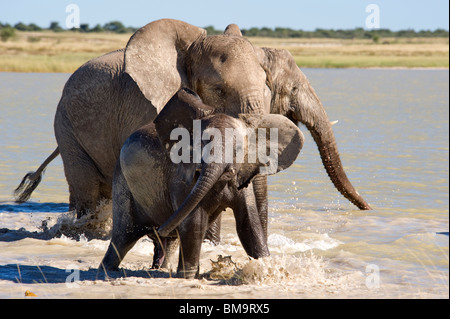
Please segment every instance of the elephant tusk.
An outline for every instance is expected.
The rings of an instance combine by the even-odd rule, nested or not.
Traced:
[[[338,123],[338,120],[337,120],[330,122],[331,127],[332,126]]]

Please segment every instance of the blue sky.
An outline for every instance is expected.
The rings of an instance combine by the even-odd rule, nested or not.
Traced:
[[[317,28],[346,29],[358,27],[365,27],[365,20],[370,13],[366,13],[366,6],[373,3],[379,6],[380,27],[393,30],[408,29],[422,30],[449,29],[449,0],[366,0],[314,0],[305,1],[283,0],[167,0],[112,0],[108,1],[90,0],[0,0],[0,22],[14,24],[20,21],[28,24],[33,22],[43,27],[48,27],[51,21],[58,21],[63,28],[67,17],[66,6],[72,3],[78,5],[80,12],[80,23],[88,23],[92,27],[98,23],[103,24],[117,19],[127,26],[140,27],[151,21],[162,18],[173,18],[183,20],[192,24],[203,27],[211,25],[218,29],[223,29],[230,23],[237,23],[241,28],[262,27],[289,27],[294,29],[313,30]]]

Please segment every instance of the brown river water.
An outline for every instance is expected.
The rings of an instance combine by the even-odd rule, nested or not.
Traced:
[[[231,212],[224,213],[221,245],[215,246],[207,242],[202,245],[201,272],[205,278],[192,280],[171,278],[171,272],[150,270],[154,245],[147,239],[141,239],[123,261],[124,275],[109,281],[96,279],[96,271],[109,243],[107,239],[91,239],[93,232],[106,237],[111,227],[111,203],[105,203],[99,210],[100,217],[97,221],[76,220],[68,210],[68,192],[60,156],[48,166],[43,181],[27,204],[18,205],[13,202],[12,192],[26,172],[36,169],[56,146],[53,130],[54,113],[68,74],[0,73],[0,298],[22,298],[27,289],[42,298],[385,298],[449,298],[449,70],[402,70],[304,69],[306,74],[324,104],[330,119],[340,121],[333,127],[344,166],[351,182],[375,210],[359,211],[336,191],[324,170],[316,147],[305,127],[300,126],[306,137],[305,145],[296,162],[288,169],[269,178],[269,247],[271,258],[249,261],[238,239]],[[43,236],[45,229],[55,230],[62,227],[83,233],[77,240],[67,236],[51,238]],[[221,269],[210,261],[218,261],[219,255],[230,256],[233,262],[223,262]]]

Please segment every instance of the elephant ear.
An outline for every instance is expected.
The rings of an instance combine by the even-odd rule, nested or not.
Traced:
[[[188,47],[196,40],[206,36],[206,31],[202,29],[181,21],[169,19],[162,19],[150,23],[136,31],[132,36],[126,46],[125,51],[125,59],[124,66],[125,72],[129,74],[137,84],[144,96],[156,107],[159,112],[176,91],[181,88],[186,81],[185,61],[184,60]]]
[[[300,87],[296,88],[302,94],[298,97],[305,102],[305,105],[309,105],[311,99],[315,97],[310,96],[311,88],[309,83],[306,77],[296,64],[294,59],[290,52],[284,49],[264,48],[254,47],[255,52],[260,64],[266,73],[266,83],[271,92],[271,109],[276,109],[278,114],[289,115],[290,98],[291,90],[290,83],[294,77],[297,83],[302,83]]]
[[[185,128],[192,137],[193,127],[193,121],[209,115],[213,113],[214,108],[204,104],[199,96],[193,91],[186,88],[182,88],[176,92],[173,96],[167,103],[155,119],[154,122],[157,133],[162,145],[169,152],[177,141],[170,139],[171,132],[177,128]]]
[[[238,182],[239,188],[246,187],[257,174],[264,175],[272,175],[291,166],[298,156],[304,144],[304,138],[303,134],[295,124],[284,116],[277,114],[266,114],[262,115],[256,114],[239,114],[239,118],[247,125],[248,131],[248,141],[246,153],[246,159],[239,170],[238,177]]]

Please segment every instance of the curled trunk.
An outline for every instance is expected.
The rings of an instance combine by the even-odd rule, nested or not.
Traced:
[[[158,231],[159,235],[163,237],[167,236],[191,213],[219,179],[223,172],[223,169],[217,164],[209,164],[204,166],[196,183],[190,193],[177,210],[164,224],[159,227]]]

